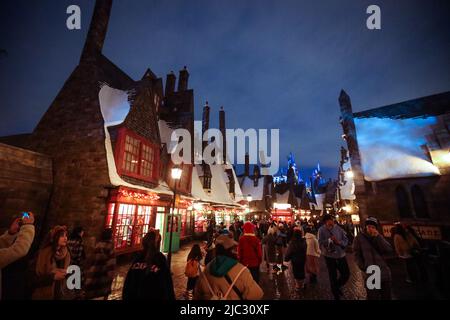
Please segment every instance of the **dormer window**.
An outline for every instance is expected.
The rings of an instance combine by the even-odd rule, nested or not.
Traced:
[[[121,128],[119,132],[115,153],[116,155],[116,164],[119,175],[128,176],[147,181],[157,181],[159,173],[159,164],[159,149],[157,146],[150,143],[144,138],[125,128]]]

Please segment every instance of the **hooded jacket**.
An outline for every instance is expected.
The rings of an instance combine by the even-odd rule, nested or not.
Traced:
[[[227,274],[231,281],[234,281],[239,272],[244,268],[245,268],[237,280],[235,286],[242,294],[243,300],[260,300],[263,296],[263,291],[254,280],[249,270],[236,260],[226,256],[217,256],[214,260],[209,263],[206,268],[204,273],[200,275],[197,281],[196,287],[194,291],[194,300],[210,300],[212,296],[208,286],[207,281],[215,293],[221,293],[223,296],[231,286],[225,278]],[[240,300],[239,295],[232,289],[227,298],[229,300]]]
[[[250,268],[257,267],[261,264],[262,260],[262,249],[260,241],[255,235],[254,233],[245,233],[239,240],[238,252],[239,260],[242,264]]]
[[[171,274],[165,257],[162,253],[158,252],[152,264],[151,265],[147,263],[143,254],[139,254],[131,266],[127,274],[124,285],[122,298],[125,300],[175,300],[175,296]]]
[[[305,236],[306,241],[307,245],[307,255],[311,256],[320,257],[321,253],[320,246],[319,248],[319,243],[315,235],[311,233],[306,233]]]

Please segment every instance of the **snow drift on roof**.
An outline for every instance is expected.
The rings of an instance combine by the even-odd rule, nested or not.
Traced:
[[[431,126],[437,122],[436,117],[427,117],[429,118],[407,119],[373,118],[354,118],[364,175],[367,181],[378,181],[387,179],[436,175],[440,174],[439,170],[433,164],[426,154],[423,148],[427,144],[426,136],[433,133]]]
[[[252,200],[263,200],[264,184],[264,177],[258,178],[258,184],[255,188],[253,179],[249,178],[250,177],[245,177],[243,180],[241,188],[242,190],[243,195],[250,195],[252,196]]]
[[[102,84],[99,94],[100,107],[102,115],[104,120],[105,126],[110,126],[117,125],[123,122],[128,114],[130,110],[129,94],[125,91],[112,88],[106,84]]]

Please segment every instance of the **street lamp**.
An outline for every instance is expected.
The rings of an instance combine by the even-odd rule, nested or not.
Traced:
[[[172,210],[170,218],[170,228],[169,243],[168,262],[169,270],[171,270],[172,247],[173,231],[173,222],[175,209],[176,201],[177,182],[181,179],[182,171],[182,169],[177,166],[174,166],[171,170],[171,175],[172,179],[174,182],[174,194],[173,199]]]
[[[345,176],[347,179],[351,179],[354,178],[354,174],[352,170],[347,171],[345,172]]]

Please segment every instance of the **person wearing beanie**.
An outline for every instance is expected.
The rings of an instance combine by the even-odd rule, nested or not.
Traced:
[[[248,267],[254,279],[258,284],[259,282],[260,265],[262,261],[262,250],[261,243],[259,239],[255,233],[255,228],[252,222],[246,222],[243,227],[243,235],[239,238],[238,253],[239,262]]]
[[[365,277],[364,281],[368,300],[391,300],[391,270],[384,259],[393,253],[393,248],[378,231],[379,223],[375,217],[368,217],[365,222],[365,230],[357,235],[353,243],[353,248],[355,260]],[[380,269],[380,280],[381,288],[368,288],[366,279],[370,274],[366,273],[368,266],[378,266]]]

